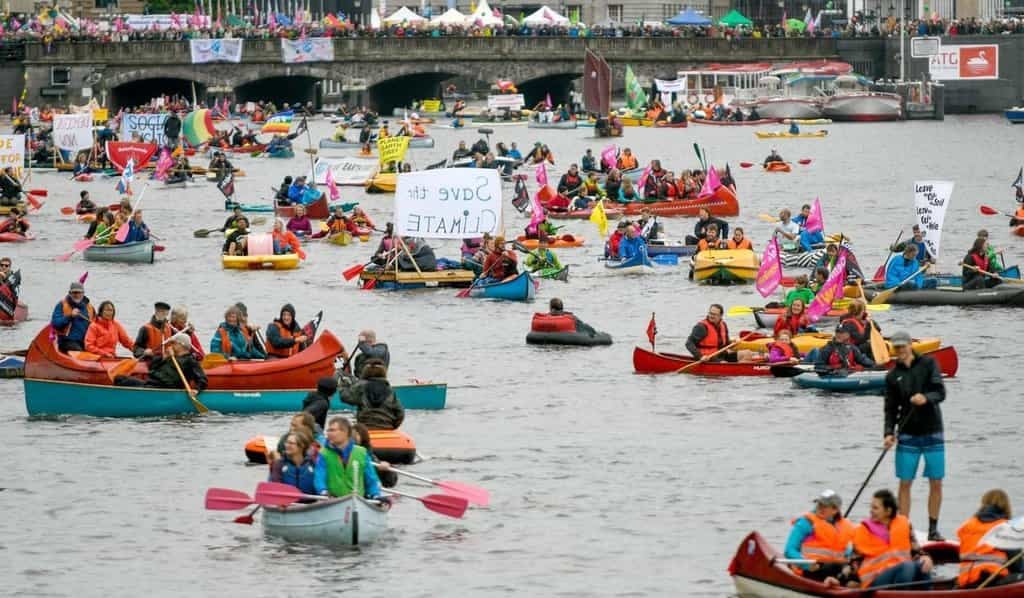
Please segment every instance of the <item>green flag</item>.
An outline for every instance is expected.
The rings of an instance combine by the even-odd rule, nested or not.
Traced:
[[[643,88],[635,76],[630,66],[627,65],[625,77],[625,89],[627,106],[632,110],[645,110],[648,99]]]

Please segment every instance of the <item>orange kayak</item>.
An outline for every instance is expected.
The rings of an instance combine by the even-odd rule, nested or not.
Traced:
[[[582,237],[571,235],[564,235],[555,239],[549,241],[549,248],[581,247],[586,240]],[[539,245],[538,239],[528,239],[524,236],[519,236],[516,240],[529,250],[536,249]]]
[[[791,164],[784,162],[770,162],[764,169],[770,172],[791,172]]]
[[[376,459],[395,464],[411,464],[415,462],[416,456],[416,447],[413,438],[402,430],[370,430],[371,445]],[[257,463],[267,463],[265,436],[255,436],[245,444],[245,453],[250,462]]]

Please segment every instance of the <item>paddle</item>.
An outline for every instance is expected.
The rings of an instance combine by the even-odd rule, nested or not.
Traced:
[[[209,236],[213,232],[218,229],[198,229],[192,232],[195,238],[205,238]]]
[[[347,282],[360,275],[371,262],[369,263],[356,265],[351,267],[347,269],[342,272],[343,277]]]
[[[1015,279],[1005,278],[997,274],[986,271],[965,263],[960,262],[960,266],[967,268],[985,276],[993,278],[1005,283],[1014,284],[1024,284],[1024,280],[1020,279]]]
[[[501,260],[496,260],[491,266],[473,281],[469,287],[460,291],[456,296],[458,298],[466,298],[470,296],[472,290],[478,286],[481,280],[485,279],[495,267],[503,261]]]
[[[118,376],[128,376],[139,362],[139,358],[131,358],[129,359],[125,359],[109,368],[106,373],[110,381],[113,382]]]
[[[285,506],[302,499],[329,500],[329,496],[310,495],[302,493],[299,489],[289,485],[271,482],[261,482],[257,487],[255,498],[253,502],[265,506]],[[421,497],[401,492],[388,490],[387,493],[420,501],[429,510],[454,518],[461,518],[468,507],[468,501],[462,497],[432,494]]]
[[[872,356],[877,364],[887,363],[891,359],[886,342],[872,321],[868,320],[867,324],[870,328],[870,344]],[[866,297],[860,278],[856,282],[862,298],[866,302]]]
[[[129,234],[130,229],[128,220],[126,220],[118,229],[115,236],[117,243],[123,243]],[[133,214],[137,209],[143,199],[147,189],[148,189],[149,184],[147,181],[141,193],[138,200],[133,207]]]
[[[392,490],[385,490],[388,494],[400,496],[420,501],[427,509],[446,516],[454,518],[462,518],[468,506],[468,501],[464,498],[460,496],[452,496],[432,494],[421,497]]]
[[[74,244],[72,251],[56,257],[56,261],[65,262],[69,261],[74,253],[83,251],[94,245],[98,241],[103,241],[109,237],[113,232],[112,230],[108,230],[103,235],[88,239],[81,239]]]
[[[707,362],[712,358],[728,350],[747,339],[750,335],[750,333],[746,334],[741,333],[741,337],[715,352],[705,356],[700,359],[678,369],[675,373],[679,374],[684,373],[691,368],[699,364]]]
[[[82,351],[68,351],[68,355],[73,358],[83,361],[99,361],[103,358],[101,356],[90,352]]]
[[[772,223],[776,223],[780,221],[778,218],[767,214],[762,213],[757,215],[759,219],[765,222]]]
[[[980,205],[979,208],[980,212],[985,215],[1001,215],[1006,216],[1012,218],[1016,218],[1016,216],[1012,214],[1006,213],[986,205]]]
[[[911,275],[892,288],[881,291],[875,295],[869,304],[878,304],[887,303],[891,296],[899,290],[902,285],[916,277],[920,273],[928,269],[929,264],[925,264]]]
[[[60,211],[62,215],[72,215],[75,213],[75,209],[72,207],[68,206],[60,207]]]
[[[262,507],[262,505],[257,505],[253,510],[246,514],[239,516],[234,519],[234,523],[250,525],[254,524],[254,516]]]
[[[811,164],[812,160],[808,158],[798,159],[797,163],[801,165],[807,165]],[[739,164],[741,168],[749,168],[753,167],[756,163],[748,162],[740,162]]]
[[[198,413],[204,414],[210,411],[206,406],[202,404],[194,394],[184,374],[179,365],[173,352],[169,354],[171,360],[175,367],[184,386],[187,395]]]
[[[876,271],[873,280],[877,281],[884,280],[885,272],[885,268],[893,254],[893,250],[899,243],[903,234],[903,230],[900,230],[896,240],[893,244],[891,244],[886,258]]]
[[[209,488],[205,496],[205,508],[208,510],[238,510],[253,504],[253,499],[243,492],[231,489],[219,488]]]
[[[848,518],[855,504],[890,449],[889,447],[883,447],[882,451],[866,478],[849,504],[843,518]],[[897,431],[902,430],[909,419],[915,411],[913,404],[910,409],[904,416],[897,426]]]
[[[489,493],[486,489],[455,481],[442,481],[434,480],[408,472],[391,467],[389,470],[401,475],[436,486],[448,494],[465,498],[469,502],[481,506],[488,506],[489,502]]]

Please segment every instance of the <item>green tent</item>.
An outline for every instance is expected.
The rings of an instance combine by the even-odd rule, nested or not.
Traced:
[[[749,27],[753,25],[752,21],[743,15],[738,11],[734,9],[720,20],[719,24],[721,25],[730,27],[745,26]]]
[[[802,20],[791,18],[786,21],[785,25],[787,29],[793,29],[797,31],[805,31],[806,25]]]

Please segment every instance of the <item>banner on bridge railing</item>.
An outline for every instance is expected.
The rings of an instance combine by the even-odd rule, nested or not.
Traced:
[[[216,62],[241,63],[243,43],[242,39],[190,39],[191,60],[193,64],[199,64]]]
[[[307,38],[296,40],[281,39],[282,55],[282,61],[286,64],[294,64],[316,62],[327,62],[334,61],[334,46],[331,38]]]

